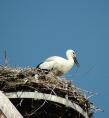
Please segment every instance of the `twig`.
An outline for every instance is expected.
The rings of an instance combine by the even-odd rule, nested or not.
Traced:
[[[19,100],[21,101],[15,106],[17,107],[22,105],[23,99]]]
[[[94,93],[89,96],[86,98],[88,99],[98,94],[96,93]]]
[[[46,101],[45,101],[41,104],[43,105],[39,105],[41,106],[36,109],[31,113],[27,115],[24,116],[31,116],[37,112],[37,111],[43,107]]]
[[[4,66],[8,66],[8,61],[6,49],[5,48],[4,55]]]

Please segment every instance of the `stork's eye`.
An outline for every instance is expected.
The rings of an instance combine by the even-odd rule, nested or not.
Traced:
[[[72,53],[75,55],[75,52]]]

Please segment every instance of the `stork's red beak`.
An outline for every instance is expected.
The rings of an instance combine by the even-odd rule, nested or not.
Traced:
[[[76,57],[74,57],[74,63],[78,66],[76,67],[80,67],[80,65]]]

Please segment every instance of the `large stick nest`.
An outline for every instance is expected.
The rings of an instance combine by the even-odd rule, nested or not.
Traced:
[[[68,80],[64,79],[60,77],[55,76],[54,73],[50,72],[47,74],[46,75],[44,71],[34,68],[14,68],[1,66],[0,69],[0,90],[5,92],[9,92],[26,91],[36,91],[44,93],[47,93],[59,96],[65,98],[67,94],[69,100],[73,101],[72,102],[77,104],[82,108],[90,115],[92,113],[91,104],[89,100],[87,98],[82,91],[81,91],[76,87]]]

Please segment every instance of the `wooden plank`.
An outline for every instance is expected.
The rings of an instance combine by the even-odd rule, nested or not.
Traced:
[[[69,100],[67,99],[69,98],[64,98],[57,96],[49,94],[41,93],[36,91],[34,92],[17,92],[5,93],[5,95],[9,98],[31,98],[37,100],[37,99],[40,100],[46,100],[58,103],[65,105],[65,106],[70,107],[73,109],[74,109],[83,115],[85,118],[89,118],[87,114],[88,113],[84,111],[80,106],[75,103],[73,103]]]
[[[23,118],[23,117],[18,111],[8,98],[0,91],[0,110],[4,113],[7,118]]]

